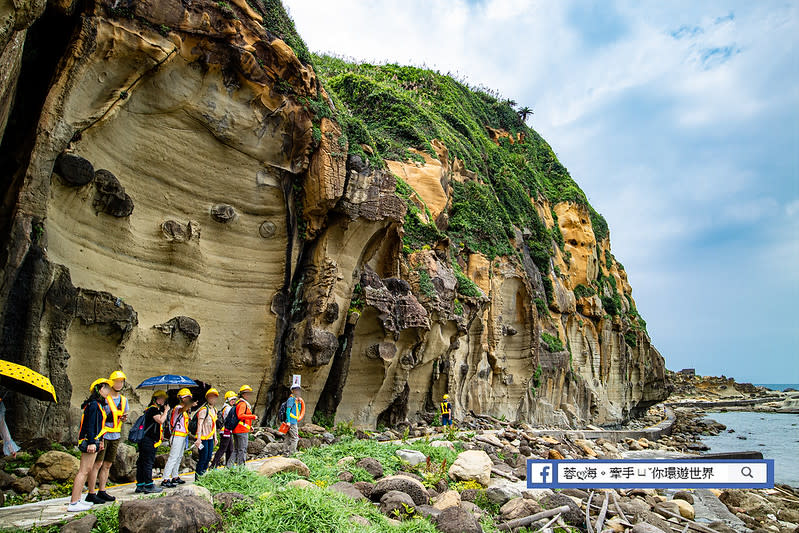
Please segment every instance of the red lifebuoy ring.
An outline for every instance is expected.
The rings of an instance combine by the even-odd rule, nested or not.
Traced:
[[[301,406],[301,410],[298,416],[298,422],[302,420],[304,418],[306,409],[305,403],[303,399],[299,397],[299,399]]]

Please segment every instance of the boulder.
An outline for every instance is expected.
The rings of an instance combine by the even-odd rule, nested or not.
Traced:
[[[544,496],[538,503],[544,508],[548,509],[566,505],[570,510],[562,514],[563,520],[568,524],[581,527],[585,524],[584,514],[579,506],[570,497],[557,493],[552,493]]]
[[[550,448],[548,452],[548,459],[553,460],[561,460],[566,458],[557,450],[553,448]]]
[[[95,173],[92,163],[86,159],[73,153],[67,152],[62,152],[55,161],[55,170],[62,178],[67,185],[74,186],[80,186],[85,185],[92,181]]]
[[[239,502],[244,502],[248,500],[248,497],[243,494],[236,492],[221,492],[223,493],[218,493],[213,496],[213,502],[221,507],[223,511],[228,511],[232,508]],[[296,480],[300,482],[305,480]]]
[[[443,533],[482,533],[483,530],[478,521],[472,513],[461,507],[451,507],[442,511],[440,515],[435,520],[436,528]]]
[[[139,499],[123,502],[119,509],[119,533],[197,533],[221,529],[222,523],[222,517],[216,513],[212,504],[204,499],[194,496],[180,496],[171,495],[160,498],[148,499]]]
[[[366,498],[370,498],[374,487],[374,484],[368,482],[361,481],[353,483],[353,486],[361,492]]]
[[[684,500],[680,499],[674,499],[671,501],[678,505],[679,510],[679,514],[684,518],[691,520],[695,519],[695,511],[693,506],[688,502]]]
[[[76,520],[72,520],[66,523],[61,529],[61,533],[91,533],[97,522],[97,515],[89,514]]]
[[[670,501],[662,501],[657,503],[654,508],[654,511],[668,519],[671,515],[667,513],[680,514],[680,508],[677,502],[683,500],[674,500]]]
[[[719,520],[707,524],[707,528],[708,527],[720,533],[736,533],[736,530],[730,527],[726,522]]]
[[[14,481],[15,477],[1,469],[0,470],[0,490],[6,490],[10,488],[13,481]]]
[[[412,466],[416,466],[426,462],[427,458],[424,454],[416,450],[400,449],[395,452],[398,457],[402,460],[408,463]]]
[[[187,484],[183,485],[180,485],[171,492],[170,495],[175,496],[182,496],[180,497],[191,496],[201,498],[211,503],[214,501],[210,492],[207,488],[194,484]]]
[[[678,491],[673,495],[673,499],[675,500],[680,499],[686,501],[691,504],[693,505],[694,503],[694,498],[692,494],[690,492],[686,491]]]
[[[598,455],[593,448],[593,442],[583,439],[575,439],[574,443],[585,455],[591,457],[595,457]]]
[[[11,489],[15,492],[19,494],[28,494],[36,488],[36,483],[35,479],[31,476],[26,476],[15,479],[11,484]]]
[[[368,457],[360,460],[356,463],[356,466],[362,468],[374,478],[377,479],[383,476],[384,472],[383,466],[380,462],[373,458]]]
[[[50,451],[41,455],[34,465],[31,468],[29,474],[35,478],[39,483],[68,481],[73,479],[77,473],[81,462],[76,458],[68,453],[57,451]]]
[[[337,476],[340,481],[345,482],[352,483],[354,480],[354,476],[351,472],[347,471],[341,471],[343,472],[339,472],[338,476]]]
[[[315,435],[322,435],[327,431],[324,427],[311,423],[307,423],[309,424],[304,424],[301,428],[302,431],[308,433]]]
[[[667,533],[671,531],[669,524],[662,516],[650,511],[640,511],[632,515],[632,523],[636,524],[641,523],[647,524]]]
[[[535,500],[519,497],[506,502],[500,509],[503,520],[508,521],[526,517],[542,511],[542,508]]]
[[[489,456],[483,450],[468,450],[459,454],[449,469],[449,476],[454,479],[460,481],[476,481],[484,485],[488,485],[493,464]]]
[[[111,466],[110,475],[111,479],[118,482],[126,482],[135,481],[136,471],[136,464],[138,457],[138,451],[133,447],[121,441],[118,446],[117,453]]]
[[[443,510],[449,507],[458,506],[461,504],[461,497],[458,492],[453,490],[449,490],[438,496],[433,506],[436,510]]]
[[[492,485],[486,489],[486,496],[490,502],[499,505],[503,505],[512,499],[521,497],[521,491],[514,487],[503,484],[501,485]]]
[[[416,514],[432,521],[441,514],[441,510],[429,505],[422,505],[420,506],[416,506]]]
[[[345,495],[354,500],[366,499],[362,492],[357,489],[352,483],[343,481],[341,481],[329,486],[329,489],[340,493]]]
[[[375,484],[370,496],[371,501],[379,501],[385,493],[392,491],[399,491],[408,494],[416,505],[423,505],[428,503],[428,494],[426,489],[422,483],[412,478],[405,476],[397,475],[395,476],[389,476],[382,479]]]
[[[392,518],[396,518],[401,519],[415,514],[416,510],[416,505],[409,495],[403,492],[392,490],[382,495],[380,501],[380,510],[383,514]]]
[[[277,473],[286,472],[293,472],[301,476],[306,477],[310,477],[310,472],[307,466],[301,461],[294,458],[276,457],[272,457],[265,460],[265,462],[259,467],[258,474],[269,477]]]
[[[256,438],[249,440],[247,448],[247,454],[256,456],[259,455],[265,448],[267,444],[265,441],[259,438]]]
[[[114,174],[107,170],[102,169],[95,172],[95,185],[96,191],[93,205],[96,211],[105,213],[112,216],[120,218],[129,216],[134,211],[134,204],[132,198],[126,193],[124,188]]]

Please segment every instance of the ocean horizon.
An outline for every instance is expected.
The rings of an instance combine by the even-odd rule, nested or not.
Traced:
[[[792,384],[773,384],[775,383],[767,384],[759,383],[755,383],[752,385],[765,387],[771,390],[778,391],[783,391],[789,388],[799,390],[799,384],[794,383]]]

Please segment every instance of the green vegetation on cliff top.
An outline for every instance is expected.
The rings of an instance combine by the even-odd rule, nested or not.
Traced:
[[[587,206],[599,238],[607,234],[607,225],[602,217],[591,208],[583,192],[571,178],[550,147],[537,132],[526,126],[512,104],[482,90],[469,87],[449,76],[425,69],[407,66],[354,63],[330,56],[313,56],[312,63],[336,106],[337,118],[342,124],[350,142],[351,152],[360,152],[360,144],[368,144],[375,153],[370,159],[374,165],[382,165],[382,160],[422,160],[409,149],[425,152],[437,159],[432,141],[440,139],[454,157],[462,160],[466,170],[476,173],[477,181],[453,182],[454,194],[447,233],[454,242],[490,256],[514,254],[508,239],[514,238],[514,227],[531,229],[534,233],[533,240],[542,244],[550,256],[551,240],[562,243],[559,231],[547,232],[530,199],[542,197],[553,203],[571,201]],[[492,140],[489,128],[506,132],[513,138],[501,137],[498,144]]]

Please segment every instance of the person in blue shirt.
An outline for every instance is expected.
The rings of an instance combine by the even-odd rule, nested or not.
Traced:
[[[287,445],[286,447],[287,455],[293,455],[297,450],[297,446],[299,438],[298,429],[298,423],[304,416],[305,408],[303,400],[300,397],[301,388],[298,386],[291,388],[291,395],[287,402],[287,406],[286,419],[289,425],[289,430],[287,434]]]

